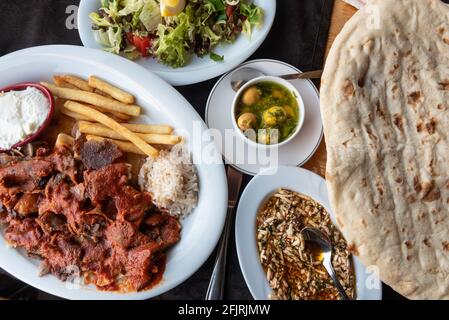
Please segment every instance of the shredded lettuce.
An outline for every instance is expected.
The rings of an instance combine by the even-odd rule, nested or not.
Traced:
[[[207,54],[211,52],[211,48],[215,46],[220,42],[221,38],[221,37],[214,33],[211,28],[207,25],[204,25],[199,28],[199,30],[198,34],[200,39],[202,39],[202,44],[196,51],[196,53],[200,56],[206,55]]]
[[[240,11],[242,15],[246,17],[246,19],[243,24],[242,32],[249,38],[251,38],[252,32],[253,27],[257,27],[261,25],[263,21],[263,12],[261,8],[253,4],[247,4],[243,2],[240,2]]]
[[[186,11],[177,16],[178,24],[176,27],[165,26],[162,24],[159,25],[157,33],[158,38],[156,54],[159,59],[165,63],[175,68],[184,66],[187,62],[187,53],[186,49],[187,45],[186,39],[188,38],[189,30],[192,26],[189,19],[189,16],[186,9]]]
[[[130,59],[136,59],[141,55],[146,56],[134,46],[133,37],[138,36],[151,44],[148,50],[148,55],[156,58],[161,62],[176,68],[186,65],[190,56],[195,55],[202,57],[208,55],[213,61],[223,61],[224,57],[213,53],[215,47],[221,43],[232,43],[239,34],[243,33],[250,38],[254,28],[260,25],[263,19],[263,10],[248,0],[233,1],[225,0],[188,0],[185,9],[176,16],[162,17],[160,10],[160,0],[101,0],[102,7],[96,12],[90,14],[96,39],[107,51],[115,53],[122,53]]]
[[[137,28],[139,26],[140,22],[140,15],[143,9],[143,7],[141,7],[138,11],[134,12],[132,16],[131,24],[133,28]]]
[[[94,36],[96,41],[104,46],[106,51],[117,54],[119,54],[121,49],[122,41],[122,31],[120,27],[109,27],[106,32],[102,29],[94,30]]]
[[[120,5],[122,9],[121,8],[119,12],[118,10],[118,15],[121,16],[126,16],[130,14],[134,14],[136,12],[140,11],[144,5],[144,0],[120,0]]]
[[[162,23],[162,18],[160,10],[159,5],[156,1],[152,0],[147,0],[145,4],[142,8],[142,10],[140,14],[139,13],[139,18],[140,22],[144,25],[147,31],[152,32],[157,30],[158,26],[158,25]]]
[[[107,5],[104,5],[102,9],[112,20],[115,20],[118,16],[119,8],[119,4],[120,0],[109,0],[108,2],[107,0]]]
[[[207,0],[209,4],[212,4],[217,12],[223,11],[224,13],[225,8],[224,1],[222,0]]]
[[[101,17],[98,13],[94,12],[93,12],[89,14],[89,16],[93,23],[98,27],[108,27],[112,26],[111,22],[109,21],[107,17]]]
[[[174,24],[176,27],[159,25],[157,36],[160,38],[157,44],[157,49],[156,53],[158,58],[165,63],[176,68],[184,66],[187,61],[187,54],[190,52],[185,48],[195,48],[195,53],[200,56],[208,55],[211,51],[211,48],[217,45],[222,38],[214,32],[209,25],[205,22],[211,14],[211,7],[203,7],[202,10],[194,10],[193,6],[188,5],[184,11],[176,17],[170,19],[170,25]]]
[[[124,53],[128,59],[133,60],[135,60],[142,56],[141,55],[140,53],[134,45],[132,45],[128,44],[126,48],[124,49]]]
[[[219,62],[224,61],[224,56],[216,54],[217,53],[211,52],[210,54],[210,58],[214,61]]]

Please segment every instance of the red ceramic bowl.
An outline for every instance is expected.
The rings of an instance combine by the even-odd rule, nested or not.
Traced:
[[[52,117],[54,113],[55,105],[54,98],[50,91],[45,87],[39,84],[35,83],[22,83],[10,86],[0,89],[0,92],[19,91],[24,90],[28,87],[33,87],[39,90],[46,96],[49,101],[50,107],[49,112],[46,119],[42,125],[32,134],[27,137],[23,140],[17,143],[10,148],[12,149],[17,148],[25,145],[35,140],[42,132],[44,130],[48,127],[51,121]],[[0,149],[0,152],[8,151],[9,150]]]

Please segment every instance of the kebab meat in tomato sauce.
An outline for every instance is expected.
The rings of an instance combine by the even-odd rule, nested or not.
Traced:
[[[154,206],[150,192],[141,192],[130,180],[130,165],[124,162],[122,152],[111,142],[86,141],[81,135],[72,146],[58,146],[52,151],[46,147],[41,147],[28,156],[6,153],[0,154],[0,222],[3,226],[3,234],[6,240],[11,246],[24,249],[29,255],[42,259],[41,270],[42,275],[50,273],[64,281],[76,277],[82,277],[86,283],[92,283],[102,290],[128,292],[148,289],[156,285],[162,278],[166,263],[166,251],[180,240],[181,226],[177,218]]]

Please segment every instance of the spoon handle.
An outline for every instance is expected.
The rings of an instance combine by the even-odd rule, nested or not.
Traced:
[[[286,80],[305,79],[316,79],[320,78],[323,72],[323,70],[317,70],[308,72],[301,73],[297,73],[280,76],[282,78]]]
[[[331,258],[327,259],[326,258],[323,264],[328,272],[328,273],[332,279],[335,287],[336,287],[339,292],[342,299],[345,300],[351,300],[346,293],[345,290],[341,284],[335,271],[332,265]]]
[[[346,293],[344,289],[336,275],[334,271],[331,276],[332,279],[343,300],[351,300]]]

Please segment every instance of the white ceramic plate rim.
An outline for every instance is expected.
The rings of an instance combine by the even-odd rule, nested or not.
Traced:
[[[250,57],[262,44],[268,35],[274,22],[276,11],[276,0],[256,0],[257,3],[265,9],[265,18],[262,26],[254,31],[250,42],[245,39],[237,39],[243,49],[233,53],[233,44],[217,46],[216,53],[225,56],[225,60],[220,63],[215,62],[207,57],[201,58],[194,57],[192,61],[196,64],[182,68],[176,69],[153,62],[137,61],[139,63],[173,85],[179,86],[193,84],[208,80],[218,76],[232,69]],[[84,46],[102,50],[102,46],[95,41],[93,33],[91,29],[91,23],[88,14],[100,6],[98,0],[81,0],[78,12],[78,29],[81,40]],[[150,67],[152,63],[158,64],[157,68]],[[243,45],[241,41],[247,41]],[[244,35],[240,35],[239,38],[244,37]],[[98,5],[93,3],[97,1]]]
[[[247,285],[254,299],[259,300],[267,300],[271,291],[263,269],[259,261],[259,256],[256,241],[256,232],[255,219],[260,207],[268,197],[281,188],[285,188],[305,194],[310,196],[323,205],[330,214],[333,222],[336,223],[335,216],[330,208],[325,180],[317,174],[302,168],[281,166],[275,175],[266,175],[268,169],[263,171],[249,182],[241,196],[237,211],[235,226],[235,238],[239,263]],[[382,289],[367,289],[364,284],[367,279],[366,269],[356,257],[353,257],[354,266],[356,277],[358,299],[381,300],[382,296]],[[379,279],[372,280],[375,288],[381,288],[381,283]],[[306,186],[301,183],[308,183]]]
[[[230,74],[236,70],[241,68],[249,64],[258,63],[262,63],[266,62],[282,64],[283,65],[291,68],[299,73],[303,72],[301,70],[285,62],[273,59],[256,59],[245,62],[239,65],[232,70],[223,75],[216,83],[212,89],[206,102],[205,117],[206,124],[209,126],[209,112],[212,98],[222,81]],[[301,162],[296,165],[300,167],[309,161],[310,159],[315,153],[320,145],[324,135],[323,127],[321,127],[321,131],[319,139],[318,138],[317,143],[311,153]],[[235,169],[248,175],[253,176],[258,174],[244,169],[234,164],[228,160],[224,154],[223,156],[226,162],[226,163]],[[319,101],[320,94],[314,83],[309,79],[305,80],[308,81],[316,93]]]
[[[216,151],[217,156],[214,160],[217,165],[198,164],[197,168],[200,178],[200,202],[204,200],[205,206],[211,210],[206,217],[208,223],[214,221],[202,230],[201,237],[204,241],[189,246],[188,250],[192,255],[185,264],[175,266],[174,277],[169,279],[164,278],[160,284],[150,290],[136,293],[120,294],[87,289],[77,290],[68,290],[64,284],[52,276],[38,277],[38,270],[33,263],[34,259],[27,258],[16,250],[6,247],[2,235],[0,239],[0,267],[19,279],[39,289],[60,297],[71,299],[147,299],[161,294],[179,285],[197,271],[210,255],[219,239],[224,223],[227,205],[227,185],[225,172],[220,153]],[[135,64],[117,56],[107,54],[101,51],[77,46],[64,46],[45,46],[22,50],[0,58],[0,69],[3,75],[2,80],[8,77],[3,71],[18,67],[25,63],[40,61],[69,61],[73,64],[60,72],[74,72],[83,65],[93,75],[96,71],[115,75],[114,81],[126,80],[126,89],[142,100],[156,102],[157,106],[162,105],[170,109],[166,113],[171,115],[178,120],[173,126],[189,128],[193,120],[202,122],[202,130],[208,129],[200,117],[189,103],[172,87],[147,70]],[[203,215],[197,209],[185,221],[191,219],[196,223],[205,223]],[[189,141],[191,150],[203,146],[203,141]],[[142,107],[146,110],[154,110],[146,103]],[[168,263],[170,263],[170,253],[176,251],[176,245],[169,253]],[[144,87],[145,83],[151,83],[151,90]],[[136,88],[130,91],[130,87]]]

